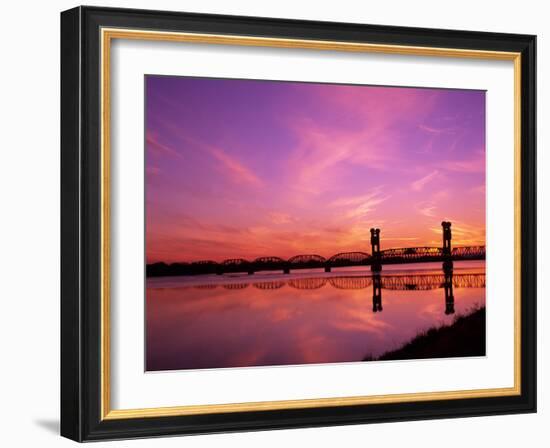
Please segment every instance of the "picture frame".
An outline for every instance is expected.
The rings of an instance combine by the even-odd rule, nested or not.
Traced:
[[[91,7],[78,7],[61,13],[61,435],[80,441],[306,427],[536,412],[536,36],[527,35],[354,24]],[[111,407],[111,369],[111,285],[117,281],[111,269],[111,248],[118,236],[111,233],[112,130],[111,109],[112,43],[118,40],[153,42],[183,42],[222,47],[229,45],[261,51],[266,48],[420,57],[439,57],[460,60],[508,61],[513,64],[513,78],[514,130],[514,198],[503,198],[514,205],[514,241],[508,257],[514,264],[514,288],[507,292],[514,304],[513,341],[513,386],[467,390],[350,396],[194,405],[116,409]]]

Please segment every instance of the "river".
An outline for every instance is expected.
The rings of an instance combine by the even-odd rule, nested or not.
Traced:
[[[339,268],[328,274],[319,270],[296,271],[286,275],[278,272],[234,275],[148,278],[146,292],[146,367],[147,371],[307,364],[314,363],[353,362],[376,358],[402,346],[427,329],[452,324],[456,316],[466,315],[476,308],[485,307],[485,261],[463,261],[454,263],[452,281],[452,301],[448,298],[450,282],[445,277],[439,263],[384,266],[379,280],[374,278],[368,268]]]

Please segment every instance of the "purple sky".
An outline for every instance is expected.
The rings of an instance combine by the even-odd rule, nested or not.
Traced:
[[[187,261],[203,259],[250,258],[265,255],[286,257],[309,252],[329,257],[337,252],[357,250],[370,251],[370,226],[380,227],[382,248],[441,244],[441,220],[453,221],[453,245],[485,244],[485,91],[378,87],[285,82],[146,76],[146,149],[147,261]]]

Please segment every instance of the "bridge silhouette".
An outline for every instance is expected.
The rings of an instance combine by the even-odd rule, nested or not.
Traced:
[[[231,273],[247,273],[251,275],[256,272],[269,271],[280,271],[287,274],[294,270],[307,269],[323,269],[328,273],[334,268],[360,266],[369,266],[373,272],[380,272],[383,265],[431,262],[442,262],[444,271],[453,270],[453,261],[468,260],[485,260],[485,246],[464,246],[451,248],[451,223],[444,221],[442,225],[443,231],[443,242],[442,247],[411,247],[380,250],[380,229],[371,229],[371,253],[360,251],[338,253],[327,258],[317,254],[300,254],[287,259],[275,256],[265,256],[250,260],[242,258],[232,258],[219,262],[211,260],[202,260],[189,263],[177,263],[167,264],[162,262],[147,265],[147,277],[215,274],[220,275]]]

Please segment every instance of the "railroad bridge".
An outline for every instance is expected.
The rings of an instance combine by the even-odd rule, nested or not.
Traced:
[[[174,263],[169,265],[164,263],[147,264],[147,276],[199,275],[208,274],[247,273],[251,275],[256,272],[269,271],[279,271],[287,274],[292,271],[304,269],[322,269],[326,272],[330,272],[334,268],[361,266],[369,267],[374,272],[381,272],[383,265],[431,262],[443,262],[443,271],[452,271],[453,261],[466,260],[485,260],[485,246],[467,246],[451,247],[451,222],[442,221],[443,238],[441,247],[417,247],[395,248],[380,250],[380,229],[371,229],[371,253],[360,251],[338,253],[327,258],[317,254],[300,254],[287,259],[275,256],[265,256],[250,260],[242,258],[233,258],[218,262],[211,260],[203,260],[190,263]]]

